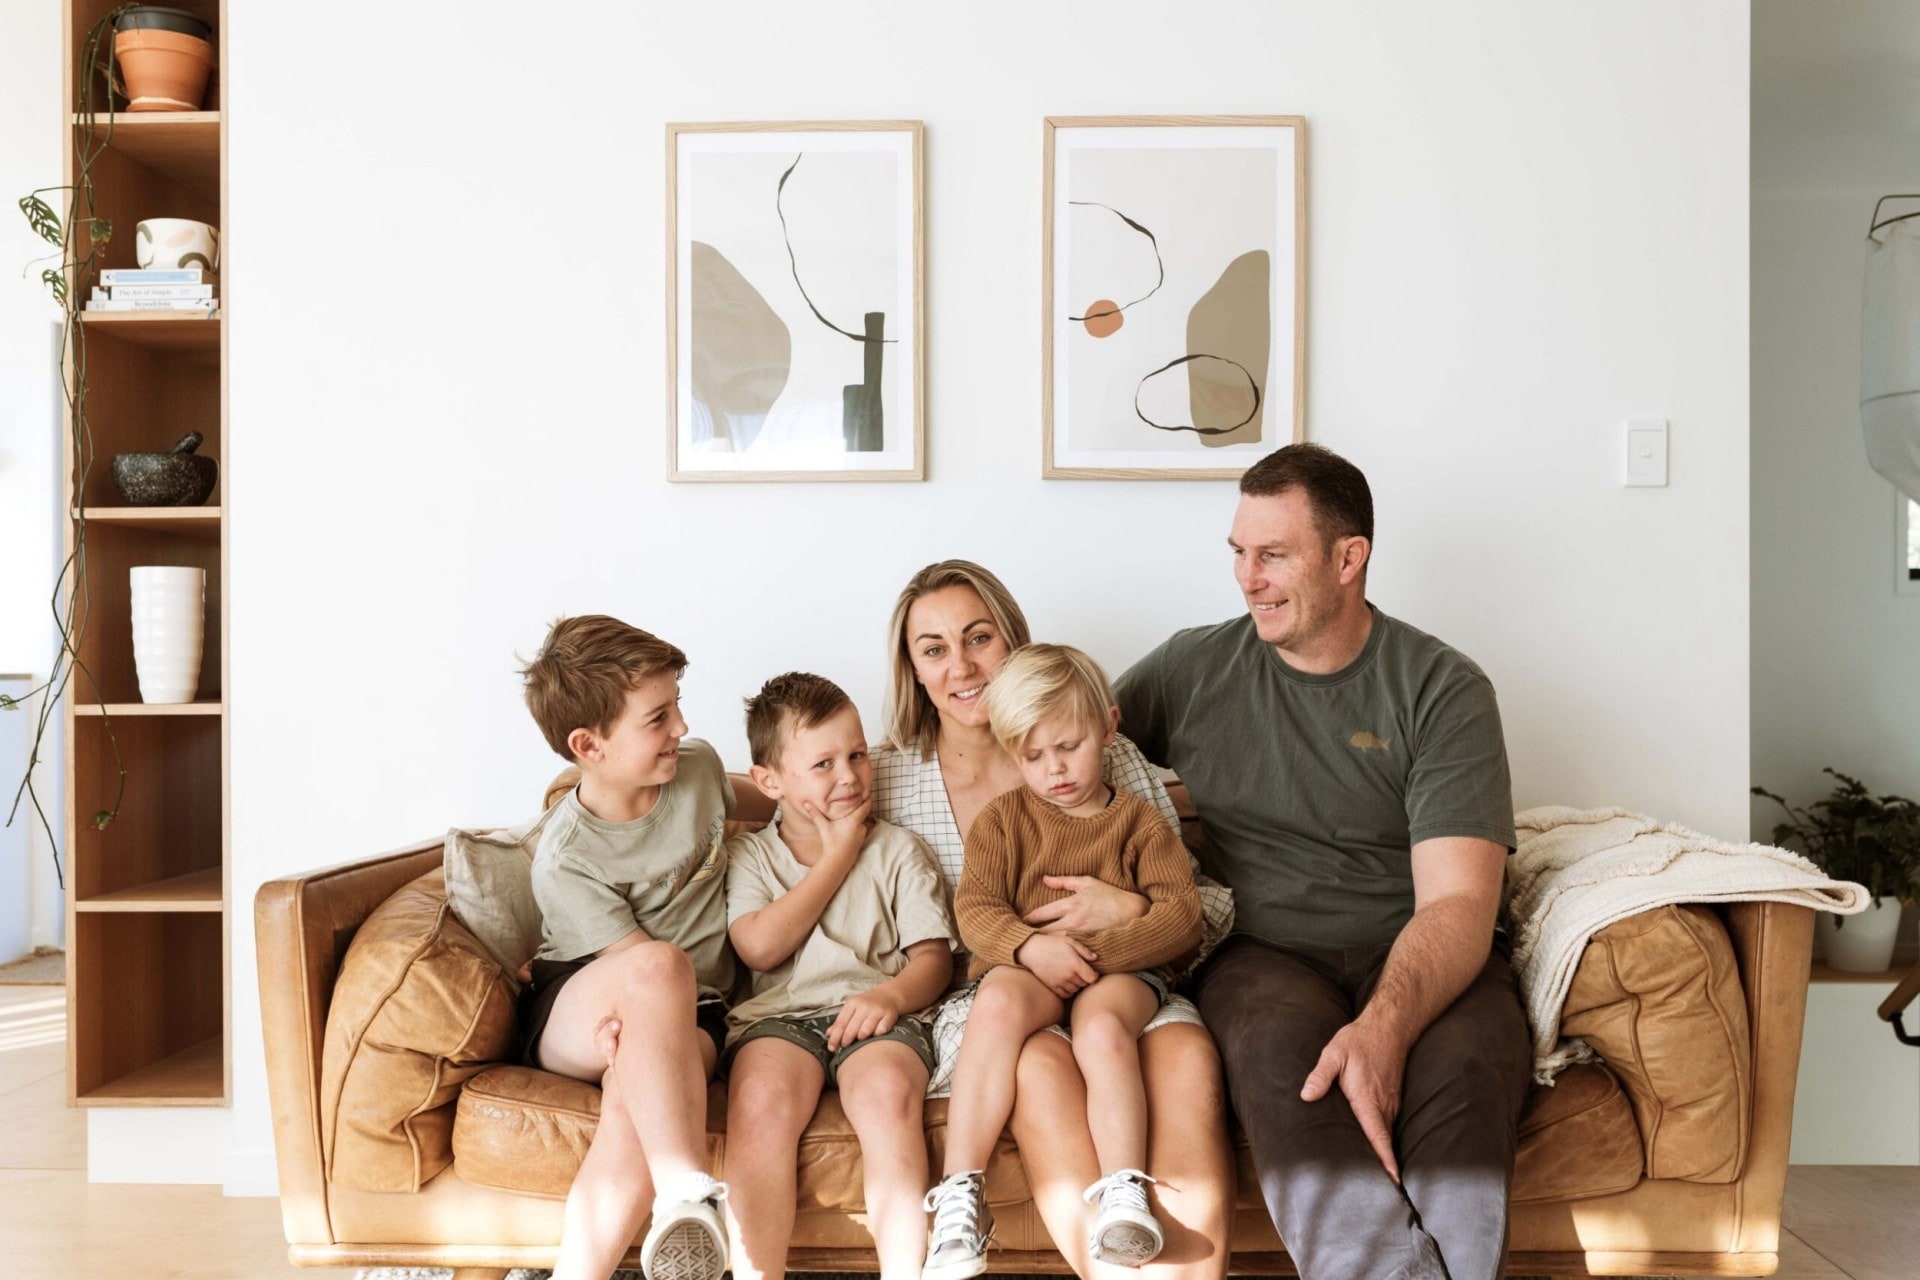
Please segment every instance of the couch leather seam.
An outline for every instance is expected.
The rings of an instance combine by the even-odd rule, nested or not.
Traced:
[[[1642,1135],[1645,1154],[1645,1176],[1657,1179],[1656,1164],[1657,1138],[1664,1118],[1665,1102],[1653,1085],[1651,1074],[1645,1068],[1646,1059],[1640,1035],[1640,1026],[1643,1004],[1640,994],[1628,988],[1620,974],[1614,942],[1609,938],[1606,953],[1609,974],[1618,988],[1628,994],[1632,1005],[1632,1015],[1628,1023],[1634,1061],[1640,1065],[1640,1075],[1646,1085],[1651,1104],[1651,1121],[1647,1132]]]

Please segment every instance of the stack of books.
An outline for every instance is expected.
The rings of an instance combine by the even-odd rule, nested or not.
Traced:
[[[100,274],[101,286],[95,286],[83,308],[87,311],[191,311],[210,317],[217,313],[219,305],[211,276],[200,268],[174,269],[103,269]]]

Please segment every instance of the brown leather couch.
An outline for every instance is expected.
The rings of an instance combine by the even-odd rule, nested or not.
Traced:
[[[600,1099],[595,1087],[503,1062],[514,1036],[512,983],[446,905],[439,840],[375,858],[266,883],[256,898],[257,954],[282,1206],[291,1260],[307,1266],[450,1265],[463,1280],[498,1280],[512,1266],[550,1266],[561,1225],[562,1198],[593,1131]],[[1775,1265],[1811,944],[1811,913],[1803,908],[1761,904],[1660,909],[1610,926],[1588,945],[1567,1004],[1566,1029],[1593,1042],[1606,1062],[1573,1067],[1528,1099],[1516,1169],[1509,1268],[1513,1273],[1568,1275],[1768,1275]],[[857,1144],[835,1097],[829,1093],[802,1143],[794,1269],[871,1271],[877,1267],[863,1213]],[[1012,1141],[1004,1136],[987,1170],[997,1236],[994,1271],[1063,1272],[1035,1210]],[[1231,1244],[1235,1273],[1294,1274],[1260,1202],[1243,1146]],[[716,1174],[725,1175],[725,1089],[710,1093],[710,1146]],[[928,1143],[937,1169],[946,1103],[927,1106]]]

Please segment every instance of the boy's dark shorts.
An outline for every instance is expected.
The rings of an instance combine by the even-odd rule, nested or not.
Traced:
[[[828,1050],[826,1035],[839,1015],[836,1011],[813,1017],[773,1017],[758,1020],[745,1028],[727,1048],[721,1064],[721,1074],[725,1073],[742,1047],[753,1040],[771,1036],[792,1044],[810,1053],[826,1073],[825,1087],[837,1088],[837,1071],[850,1055],[866,1046],[883,1041],[897,1041],[914,1050],[930,1075],[935,1068],[936,1058],[930,1027],[919,1017],[910,1015],[899,1018],[889,1031],[843,1045],[837,1050]]]
[[[522,1039],[518,1060],[522,1065],[541,1069],[537,1050],[559,992],[568,980],[592,962],[592,958],[568,961],[532,960],[532,979],[519,994],[517,1010]],[[702,999],[696,1004],[696,1026],[710,1038],[718,1055],[724,1046],[726,1029],[726,1012],[724,1003],[717,999]]]

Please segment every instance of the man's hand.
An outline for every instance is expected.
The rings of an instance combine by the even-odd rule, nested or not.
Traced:
[[[879,989],[851,996],[843,1005],[837,1018],[827,1031],[826,1040],[828,1050],[837,1052],[840,1048],[891,1030],[902,1013],[894,999]]]
[[[1149,904],[1143,895],[1124,890],[1091,876],[1045,876],[1042,880],[1048,889],[1069,891],[1070,896],[1037,908],[1026,915],[1023,921],[1044,933],[1053,934],[1068,932],[1095,933],[1128,923],[1144,915]]]
[[[1395,1184],[1401,1181],[1393,1146],[1393,1126],[1399,1109],[1407,1049],[1364,1019],[1346,1025],[1330,1039],[1312,1072],[1308,1075],[1300,1095],[1303,1101],[1314,1102],[1326,1096],[1336,1083],[1344,1093],[1368,1141]]]
[[[810,822],[819,837],[824,854],[827,858],[838,858],[851,862],[864,844],[874,801],[871,793],[857,808],[838,818],[829,818],[809,801],[801,801],[800,812]]]
[[[1056,996],[1064,1001],[1100,977],[1090,964],[1098,959],[1097,953],[1077,940],[1058,934],[1037,933],[1028,937],[1015,952],[1014,960],[1031,972]]]

